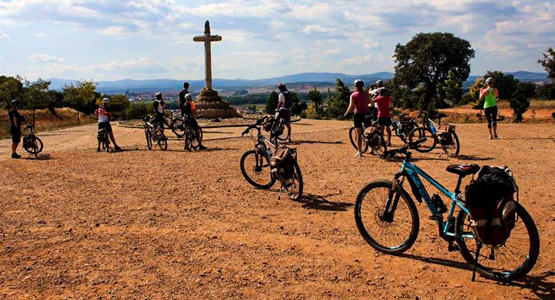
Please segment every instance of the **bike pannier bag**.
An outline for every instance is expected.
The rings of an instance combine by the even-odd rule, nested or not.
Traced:
[[[513,196],[517,189],[509,170],[497,167],[484,166],[480,172],[477,179],[472,181],[465,189],[466,208],[469,210],[471,219],[471,227],[478,240],[487,245],[499,245],[504,243],[510,236],[511,230],[514,228],[516,220],[516,203]]]
[[[272,116],[271,116],[267,118],[263,124],[263,127],[266,132],[270,132],[272,130],[275,120],[276,119]]]
[[[371,128],[367,128],[364,133],[367,138],[367,142],[368,146],[373,147],[379,146],[380,144],[380,129],[375,127],[369,127]]]
[[[280,146],[276,151],[270,160],[270,164],[272,169],[272,173],[279,179],[284,180],[288,180],[293,178],[295,161],[296,160],[294,155],[295,149],[289,148],[285,146]]]
[[[437,129],[437,134],[443,134],[448,133],[452,130],[453,130],[455,126],[446,124],[444,125],[439,125]]]

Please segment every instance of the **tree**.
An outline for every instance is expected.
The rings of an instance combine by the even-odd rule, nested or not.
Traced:
[[[537,97],[538,99],[547,100],[555,100],[555,83],[546,83],[537,88]]]
[[[130,104],[130,102],[126,95],[122,94],[117,94],[112,96],[108,95],[103,95],[96,100],[96,105],[100,105],[102,100],[101,99],[105,98],[105,97],[110,99],[110,103],[109,106],[111,111],[114,115],[114,117],[119,117],[123,118],[125,117],[125,113]]]
[[[317,90],[315,86],[314,89],[309,91],[308,96],[308,97],[312,103],[313,102],[316,109],[317,109],[322,106],[323,100],[320,91]]]
[[[512,95],[516,90],[519,80],[515,79],[513,75],[506,75],[500,71],[489,71],[485,73],[484,79],[492,77],[494,82],[494,87],[498,89],[499,95],[499,99],[510,100]]]
[[[542,53],[544,58],[543,59],[539,59],[538,62],[539,63],[544,67],[547,73],[549,78],[554,82],[555,82],[555,50],[551,47],[549,47],[546,53]]]
[[[17,99],[21,99],[23,94],[23,85],[22,81],[20,77],[8,77],[2,75],[0,78],[0,107],[4,106],[8,108],[12,100]]]
[[[51,81],[47,81],[40,78],[34,82],[25,81],[25,86],[23,101],[24,105],[28,108],[32,109],[33,113],[33,124],[35,121],[35,113],[36,109],[44,108],[48,107],[51,100],[50,94],[48,94]]]
[[[84,110],[92,104],[94,105],[97,97],[96,88],[96,83],[92,80],[88,81],[84,80],[82,81],[78,81],[75,85],[72,83],[67,85],[63,88],[64,100],[68,103],[74,108],[78,111],[78,124],[80,124],[80,111]]]
[[[265,108],[266,113],[271,114],[275,114],[275,110],[276,110],[279,99],[279,96],[277,92],[273,91],[269,94],[266,104],[266,110]]]
[[[510,100],[510,106],[514,112],[514,122],[518,123],[522,122],[523,118],[523,114],[527,111],[530,105],[529,99],[533,97],[536,89],[535,84],[528,82],[522,82],[518,83],[517,87],[513,93]]]
[[[484,80],[485,79],[481,77],[476,79],[474,83],[471,87],[469,93],[470,96],[473,101],[472,106],[473,109],[482,109],[484,104],[484,100],[480,101],[478,101],[479,99],[481,90],[485,87]]]
[[[456,79],[453,71],[449,70],[448,74],[448,78],[445,82],[442,88],[445,93],[446,98],[455,104],[459,104],[462,98],[463,93],[462,82]]]
[[[395,49],[394,57],[396,65],[395,68],[395,78],[398,83],[406,86],[412,89],[423,83],[426,89],[425,97],[419,107],[426,107],[436,93],[438,84],[445,82],[448,78],[448,72],[453,71],[453,79],[462,82],[466,81],[470,73],[470,59],[474,57],[475,53],[468,41],[457,37],[450,33],[420,33],[415,36],[405,45],[398,44]]]
[[[291,113],[294,115],[301,115],[302,112],[307,109],[307,105],[305,101],[300,101],[300,99],[297,93],[291,92],[290,91],[292,105],[291,108]]]
[[[331,117],[335,117],[335,118],[339,117],[343,115],[347,109],[349,105],[351,91],[350,91],[349,87],[345,86],[342,80],[338,78],[336,82],[335,92],[328,101],[328,107],[327,114]]]

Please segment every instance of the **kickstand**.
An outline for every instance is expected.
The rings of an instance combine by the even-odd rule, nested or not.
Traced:
[[[476,271],[479,257],[479,254],[482,247],[482,243],[480,242],[478,242],[477,245],[476,255],[475,257],[473,273],[472,278],[473,283],[475,280]]]
[[[278,202],[281,198],[281,194],[283,190],[284,185],[283,184],[282,182],[278,195]]]

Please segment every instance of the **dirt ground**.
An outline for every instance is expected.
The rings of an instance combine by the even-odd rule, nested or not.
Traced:
[[[541,249],[538,263],[527,278],[508,284],[502,284],[479,277],[471,283],[471,271],[458,252],[447,252],[447,244],[440,239],[424,205],[418,204],[422,229],[415,245],[402,256],[382,255],[366,244],[356,229],[353,207],[357,193],[368,182],[379,178],[391,179],[399,166],[371,156],[356,158],[346,135],[351,122],[304,120],[293,125],[294,138],[305,183],[305,197],[300,201],[278,200],[278,190],[256,190],[245,181],[240,172],[238,159],[254,145],[247,138],[237,138],[242,128],[226,128],[206,130],[206,152],[184,152],[182,141],[170,139],[168,151],[147,151],[142,130],[114,126],[116,138],[125,151],[114,153],[96,153],[96,128],[91,125],[38,134],[45,143],[44,155],[40,161],[25,155],[23,160],[9,159],[10,140],[0,140],[0,169],[3,175],[0,184],[0,299],[355,299],[555,299],[555,208],[555,175],[555,127],[551,124],[504,124],[499,127],[500,140],[488,140],[485,124],[466,124],[456,126],[462,145],[460,159],[439,157],[439,151],[415,155],[417,164],[450,188],[454,188],[456,176],[444,171],[449,163],[472,163],[511,166],[521,188],[521,201],[534,218],[540,233]],[[397,138],[393,146],[402,145]]]

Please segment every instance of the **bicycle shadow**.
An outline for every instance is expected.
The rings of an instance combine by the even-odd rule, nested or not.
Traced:
[[[400,257],[401,257],[420,261],[433,264],[449,267],[460,269],[462,270],[473,271],[473,267],[465,262],[461,262],[450,260],[438,258],[430,257],[426,257],[415,255],[403,253],[401,254],[396,255]]]
[[[489,157],[480,157],[473,155],[460,155],[455,158],[462,160],[477,161],[482,161],[493,160],[493,158]]]
[[[33,155],[29,154],[29,156],[24,159],[28,160],[37,160],[41,161],[46,160],[51,160],[53,159],[50,154],[46,153],[42,153],[44,154],[38,154],[38,156],[36,157]]]
[[[311,144],[335,144],[333,145],[345,144],[345,142],[339,141],[321,141],[303,140],[295,140],[293,141],[288,143],[284,143],[284,144],[291,145]]]
[[[555,271],[549,271],[545,272],[538,276],[527,276],[521,279],[516,280],[511,282],[510,284],[525,289],[527,289],[541,299],[555,299],[555,281],[550,282],[546,279],[555,275]]]
[[[306,194],[300,199],[296,201],[304,204],[301,206],[306,209],[311,209],[327,211],[347,211],[349,207],[353,206],[353,203],[341,202],[335,202],[327,200],[326,197],[337,195],[341,193],[337,194],[330,194],[322,196],[310,194]]]

